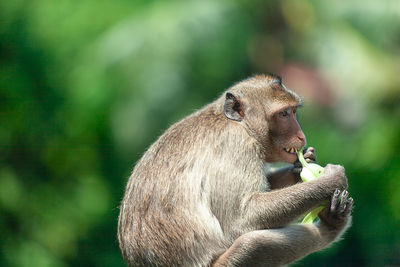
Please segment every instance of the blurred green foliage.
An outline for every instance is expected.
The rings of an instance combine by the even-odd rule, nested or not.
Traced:
[[[313,0],[257,1],[136,1],[114,0],[52,1],[48,0],[24,1],[0,1],[0,266],[123,266],[116,238],[118,207],[131,169],[142,153],[169,125],[215,98],[228,86],[255,73],[274,72],[283,76],[284,82],[304,96],[307,103],[299,115],[310,145],[316,147],[321,166],[331,161],[345,166],[355,204],[353,225],[342,241],[328,250],[310,256],[296,265],[314,266],[400,266],[400,31],[400,6],[397,1],[319,1]]]

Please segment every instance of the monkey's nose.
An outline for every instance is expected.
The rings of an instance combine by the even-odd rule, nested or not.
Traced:
[[[297,135],[298,138],[301,142],[302,147],[304,147],[306,143],[306,138],[303,132],[301,131],[299,131]]]
[[[305,140],[305,136],[303,132],[301,131],[300,130],[297,134],[297,138],[298,136],[299,140],[304,141]]]

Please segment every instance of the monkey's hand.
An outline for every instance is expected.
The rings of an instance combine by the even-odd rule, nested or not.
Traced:
[[[332,196],[329,203],[318,215],[321,221],[321,223],[325,225],[328,229],[335,230],[341,230],[347,225],[350,218],[350,214],[353,206],[354,201],[349,195],[348,191],[344,190],[342,192],[337,188]]]
[[[305,149],[304,148],[303,153],[304,157],[307,163],[317,163],[316,157],[315,150],[313,147],[309,147]],[[297,177],[298,175],[298,179],[300,179],[300,173],[302,170],[302,165],[298,159],[294,164],[293,171],[293,172]]]
[[[335,189],[344,190],[348,188],[348,184],[346,176],[344,167],[340,165],[327,164],[321,177],[316,180],[318,180],[325,184],[325,187],[330,190],[331,190],[332,193],[335,192]]]

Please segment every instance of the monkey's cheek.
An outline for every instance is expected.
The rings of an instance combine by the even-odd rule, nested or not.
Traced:
[[[284,150],[282,154],[281,152],[281,161],[293,164],[294,163],[295,163],[297,159],[298,159],[296,154],[292,154],[285,151]]]
[[[290,161],[287,162],[293,164],[297,161],[297,157],[292,158]]]

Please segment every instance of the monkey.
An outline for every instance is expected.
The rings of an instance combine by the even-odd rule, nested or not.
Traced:
[[[254,76],[233,85],[214,101],[171,126],[148,149],[136,164],[126,186],[118,221],[118,238],[122,255],[128,266],[280,266],[295,262],[311,253],[325,248],[338,239],[350,225],[353,199],[348,196],[346,172],[342,166],[329,164],[325,167],[323,176],[313,181],[303,183],[296,179],[295,166],[268,176],[263,165],[273,162],[295,163],[297,159],[296,151],[306,145],[306,138],[297,120],[297,109],[304,104],[302,98],[282,83],[281,77],[271,74]],[[327,206],[319,214],[319,220],[312,224],[297,223],[300,217],[321,204]],[[314,150],[310,149],[306,152],[308,160],[314,160]]]

